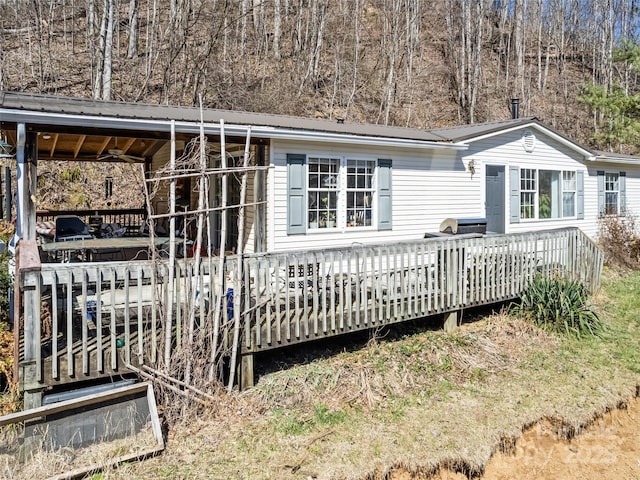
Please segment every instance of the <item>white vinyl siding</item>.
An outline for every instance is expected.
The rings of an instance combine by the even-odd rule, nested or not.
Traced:
[[[589,175],[596,175],[586,168],[591,165],[583,156],[566,145],[546,135],[544,131],[536,128],[530,130],[534,132],[536,138],[533,152],[528,152],[523,148],[522,131],[516,130],[470,142],[469,150],[463,153],[464,157],[474,160],[476,173],[474,177],[481,176],[484,185],[484,165],[504,165],[507,173],[507,184],[505,188],[505,217],[507,221],[505,229],[506,233],[516,233],[537,230],[575,226],[588,230],[588,235],[595,235],[597,223],[594,217],[589,217],[598,204],[591,182],[596,180]],[[538,219],[537,212],[533,218],[520,218],[520,173],[521,169],[557,171],[560,176],[561,183],[565,184],[562,172],[571,172],[571,176],[575,175],[576,184],[575,193],[573,189],[566,189],[567,198],[574,197],[575,215],[564,216],[564,195],[559,197],[558,218]],[[582,178],[584,188],[580,194],[578,190],[578,178]],[[539,199],[533,200],[534,210],[539,208]],[[481,196],[482,205],[484,205],[485,193],[483,188]],[[583,209],[578,209],[580,199]],[[483,208],[480,216],[486,216]],[[536,181],[541,180],[536,175]]]
[[[269,226],[268,249],[281,251],[289,250],[334,247],[391,242],[423,238],[425,233],[438,231],[441,222],[448,217],[460,217],[481,216],[481,206],[479,202],[482,184],[478,175],[471,177],[453,151],[446,149],[435,151],[419,149],[398,149],[341,144],[307,143],[280,140],[272,142],[269,193]],[[376,162],[378,171],[383,161],[390,166],[390,210],[393,224],[380,225],[377,212],[373,217],[371,226],[348,226],[347,207],[340,212],[345,218],[333,229],[318,229],[316,234],[298,235],[287,235],[287,181],[286,166],[287,154],[303,154],[309,157],[342,158],[349,160],[367,160]],[[374,175],[373,186],[377,191],[371,208],[380,210],[381,206],[374,203],[380,200],[380,186]]]

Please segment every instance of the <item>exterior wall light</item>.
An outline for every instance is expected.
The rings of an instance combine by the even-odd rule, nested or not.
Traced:
[[[468,162],[467,166],[467,170],[471,173],[471,175],[475,174],[476,163],[474,159],[472,159]]]

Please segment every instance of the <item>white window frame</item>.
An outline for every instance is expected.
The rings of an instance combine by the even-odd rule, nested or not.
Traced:
[[[561,172],[562,178],[562,190],[561,195],[562,201],[561,210],[562,214],[561,218],[575,218],[577,214],[578,178],[577,171],[571,170],[564,170]],[[564,196],[569,193],[573,194],[573,213],[569,215],[565,215],[564,208]],[[566,182],[572,182],[573,186],[572,189],[568,187]],[[566,179],[566,174],[573,174],[573,178]]]
[[[526,220],[538,219],[538,211],[537,213],[538,205],[538,173],[537,169],[525,168],[520,168],[520,203],[519,207],[520,211],[520,218]],[[528,212],[532,214],[532,216],[524,215],[525,211],[523,208],[523,194],[527,194],[528,197],[533,199],[530,206],[529,201],[526,206]],[[533,177],[529,176],[523,177],[525,172],[533,172]],[[531,184],[533,184],[533,188],[531,188]]]
[[[620,174],[617,172],[605,172],[604,183],[604,192],[605,196],[604,203],[604,211],[605,215],[620,215]],[[610,203],[607,199],[611,194],[615,194],[615,209],[609,209],[608,207]],[[616,180],[611,180],[614,176]],[[613,186],[614,188],[609,188]]]
[[[307,184],[306,188],[307,222],[307,233],[316,233],[371,230],[377,230],[377,208],[379,191],[377,183],[378,173],[378,159],[370,156],[325,154],[321,153],[306,154],[306,168]],[[314,162],[332,160],[338,161],[338,169],[336,177],[336,182],[333,188],[312,187],[311,176],[317,173],[309,168]],[[356,215],[348,215],[347,196],[351,193],[362,192],[371,192],[369,212],[370,216],[370,225],[357,225]],[[369,188],[348,187],[348,168],[354,164],[373,164],[373,172],[370,178],[371,184]],[[311,194],[325,191],[336,191],[336,205],[334,209],[330,204],[327,209],[322,205],[317,205],[318,199],[314,203]],[[367,209],[363,209],[356,206],[357,213],[362,213],[366,215]],[[332,212],[335,213],[333,220],[329,217]],[[335,222],[329,227],[327,220]]]
[[[345,228],[351,229],[358,228],[370,228],[374,226],[374,211],[377,204],[377,187],[376,185],[378,164],[376,159],[346,157],[344,172],[345,175],[344,204],[341,209],[345,216]],[[355,176],[356,185],[352,187],[349,186],[349,168],[356,168]],[[364,179],[369,181],[369,186],[357,186],[357,179]],[[364,172],[364,177],[357,170],[363,168],[368,168],[372,166],[371,174]],[[351,208],[349,206],[349,199],[350,195],[354,195],[356,200]],[[362,193],[362,204],[359,205],[358,198]]]
[[[531,168],[521,167],[519,180],[520,182],[520,203],[519,205],[521,221],[555,221],[565,219],[572,219],[577,218],[577,202],[578,192],[577,179],[578,175],[577,170],[561,170],[545,168]],[[546,218],[540,218],[540,171],[559,173],[560,177],[560,192],[558,197],[560,204],[558,208],[559,215],[554,217]],[[574,199],[573,204],[574,206],[572,215],[564,215],[564,193],[572,193]],[[528,213],[532,213],[533,216],[525,216],[523,208],[523,194],[527,194],[531,198],[532,196],[533,205],[527,205]],[[573,174],[573,189],[565,189],[565,178],[566,174]],[[530,176],[524,177],[525,172],[533,172],[533,177]],[[619,189],[618,191],[618,207],[619,205]],[[533,188],[530,187],[533,182]],[[522,188],[526,186],[531,188]]]

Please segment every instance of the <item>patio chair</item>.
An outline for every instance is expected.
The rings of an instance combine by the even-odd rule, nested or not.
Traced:
[[[79,216],[57,216],[55,223],[55,232],[54,241],[57,242],[84,240],[94,238],[91,234],[89,227]]]

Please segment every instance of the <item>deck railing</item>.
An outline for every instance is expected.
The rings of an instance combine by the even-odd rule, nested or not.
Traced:
[[[536,274],[566,276],[584,283],[592,291],[598,288],[603,258],[595,244],[578,229],[562,229],[542,232],[478,237],[454,237],[369,246],[357,245],[346,248],[255,255],[245,258],[243,302],[244,352],[254,352],[433,315],[517,298]]]
[[[185,341],[213,341],[212,332],[220,332],[215,344],[231,346],[233,325],[240,326],[240,353],[247,354],[427,316],[517,298],[535,274],[567,276],[580,281],[593,291],[598,288],[603,259],[599,249],[579,229],[569,229],[522,234],[423,240],[390,244],[307,251],[245,255],[239,263],[237,257],[228,257],[223,264],[218,257],[203,258],[197,266],[193,258],[181,259],[175,264],[173,279],[166,260],[38,265],[24,252],[18,256],[27,268],[19,270],[23,317],[21,365],[25,389],[72,382],[126,371],[126,365],[163,365],[169,350],[183,348]]]
[[[122,227],[126,227],[128,235],[135,235],[140,234],[145,222],[147,212],[143,207],[138,209],[104,209],[82,210],[44,210],[36,212],[36,218],[38,222],[47,221],[55,221],[56,217],[61,216],[72,215],[80,217],[88,226],[91,222],[93,218],[99,218],[101,223],[112,224],[117,224]]]

